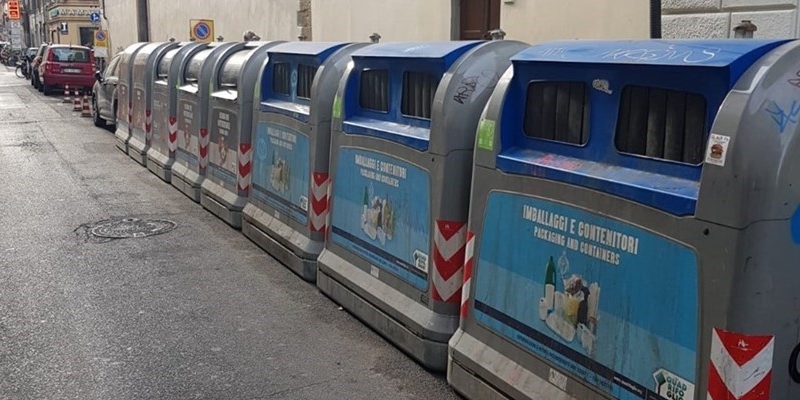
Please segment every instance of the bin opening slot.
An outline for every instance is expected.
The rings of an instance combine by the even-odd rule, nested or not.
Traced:
[[[189,62],[185,70],[184,77],[185,82],[193,84],[197,84],[200,77],[203,64],[210,54],[212,50],[206,49],[196,54]]]
[[[221,68],[218,78],[217,84],[222,88],[235,91],[238,87],[240,77],[244,66],[252,53],[252,49],[245,49],[228,56]]]
[[[304,64],[298,64],[298,71],[297,92],[296,94],[298,98],[309,99],[311,98],[311,92],[314,78],[317,71],[318,67],[310,65]]]
[[[534,81],[529,83],[527,90],[526,109],[523,124],[524,134],[529,137],[554,141],[581,146],[587,143],[589,135],[589,89],[585,82],[563,81]]]
[[[173,59],[173,54],[168,54],[163,57],[159,63],[156,76],[156,80],[167,80],[169,75],[170,66]]]
[[[291,64],[287,62],[277,62],[273,64],[273,92],[281,94],[289,96],[291,93]]]
[[[420,72],[405,71],[403,75],[403,88],[401,106],[401,112],[404,116],[425,119],[430,119],[433,101],[440,79],[436,74]]]
[[[705,97],[699,94],[681,91],[641,86],[627,86],[622,89],[615,140],[615,145],[619,152],[696,165],[701,162],[704,148],[704,138],[706,134],[707,104]]]
[[[389,109],[389,71],[385,69],[366,69],[361,72],[361,78],[359,104],[361,108],[377,112],[388,113]]]

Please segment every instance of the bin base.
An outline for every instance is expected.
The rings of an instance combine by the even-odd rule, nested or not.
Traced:
[[[195,172],[180,164],[174,163],[172,170],[172,178],[170,183],[176,188],[194,201],[199,203],[201,195],[201,185],[203,177]]]
[[[273,238],[267,231],[272,231],[267,226],[283,225],[284,229],[278,231],[283,232],[293,232],[293,242],[298,243],[306,242],[306,247],[311,245],[321,250],[323,243],[313,242],[287,226],[251,204],[247,204],[243,210],[242,233],[257,245],[293,272],[308,282],[316,282],[317,276],[317,263],[316,259],[319,253],[306,253],[301,257],[296,252],[305,253],[296,249],[292,249],[280,241]]]
[[[478,399],[505,400],[514,399],[537,400],[541,399],[556,400],[576,400],[576,399],[534,373],[485,344],[473,336],[460,329],[451,338],[448,360],[447,376],[448,384],[456,391],[467,399]],[[588,396],[580,398],[587,400],[609,399],[571,379],[569,385],[576,384]],[[540,362],[540,367],[547,371],[549,367]]]
[[[428,308],[348,262],[326,248],[321,254],[318,261],[317,286],[322,292],[380,334],[425,367],[433,371],[441,372],[446,370],[448,341],[458,326],[458,316],[437,314]],[[435,331],[430,327],[440,327]]]
[[[147,159],[146,155],[147,151],[147,145],[144,143],[133,137],[131,137],[128,143],[128,155],[138,163],[146,167],[147,163]]]
[[[150,171],[164,181],[170,184],[172,177],[172,166],[175,160],[151,148],[148,152],[147,157],[148,158],[147,167]]]
[[[115,132],[116,142],[116,147],[120,149],[124,153],[128,154],[128,141],[130,137],[128,133],[118,128]]]
[[[240,229],[242,225],[242,212],[246,199],[228,190],[216,183],[206,179],[201,186],[201,190],[200,203],[204,208],[224,221],[236,229]]]

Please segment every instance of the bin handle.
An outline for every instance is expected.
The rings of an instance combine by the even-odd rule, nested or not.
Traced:
[[[790,356],[789,361],[789,372],[790,376],[795,383],[800,383],[800,371],[797,364],[798,358],[800,355],[800,342],[794,348]]]

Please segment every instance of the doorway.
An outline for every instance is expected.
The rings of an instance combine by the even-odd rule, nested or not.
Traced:
[[[460,0],[459,33],[459,40],[475,40],[488,39],[488,32],[492,30],[500,28],[500,14],[501,0]]]

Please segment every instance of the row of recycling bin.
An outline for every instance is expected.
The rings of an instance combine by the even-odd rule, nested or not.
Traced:
[[[799,399],[800,269],[790,265],[800,257],[800,148],[797,125],[800,108],[800,42],[786,40],[574,41],[534,45],[502,41],[415,43],[246,42],[240,43],[138,43],[126,49],[121,60],[117,143],[132,158],[243,233],[285,265],[430,370],[447,370],[448,383],[470,399]]]

